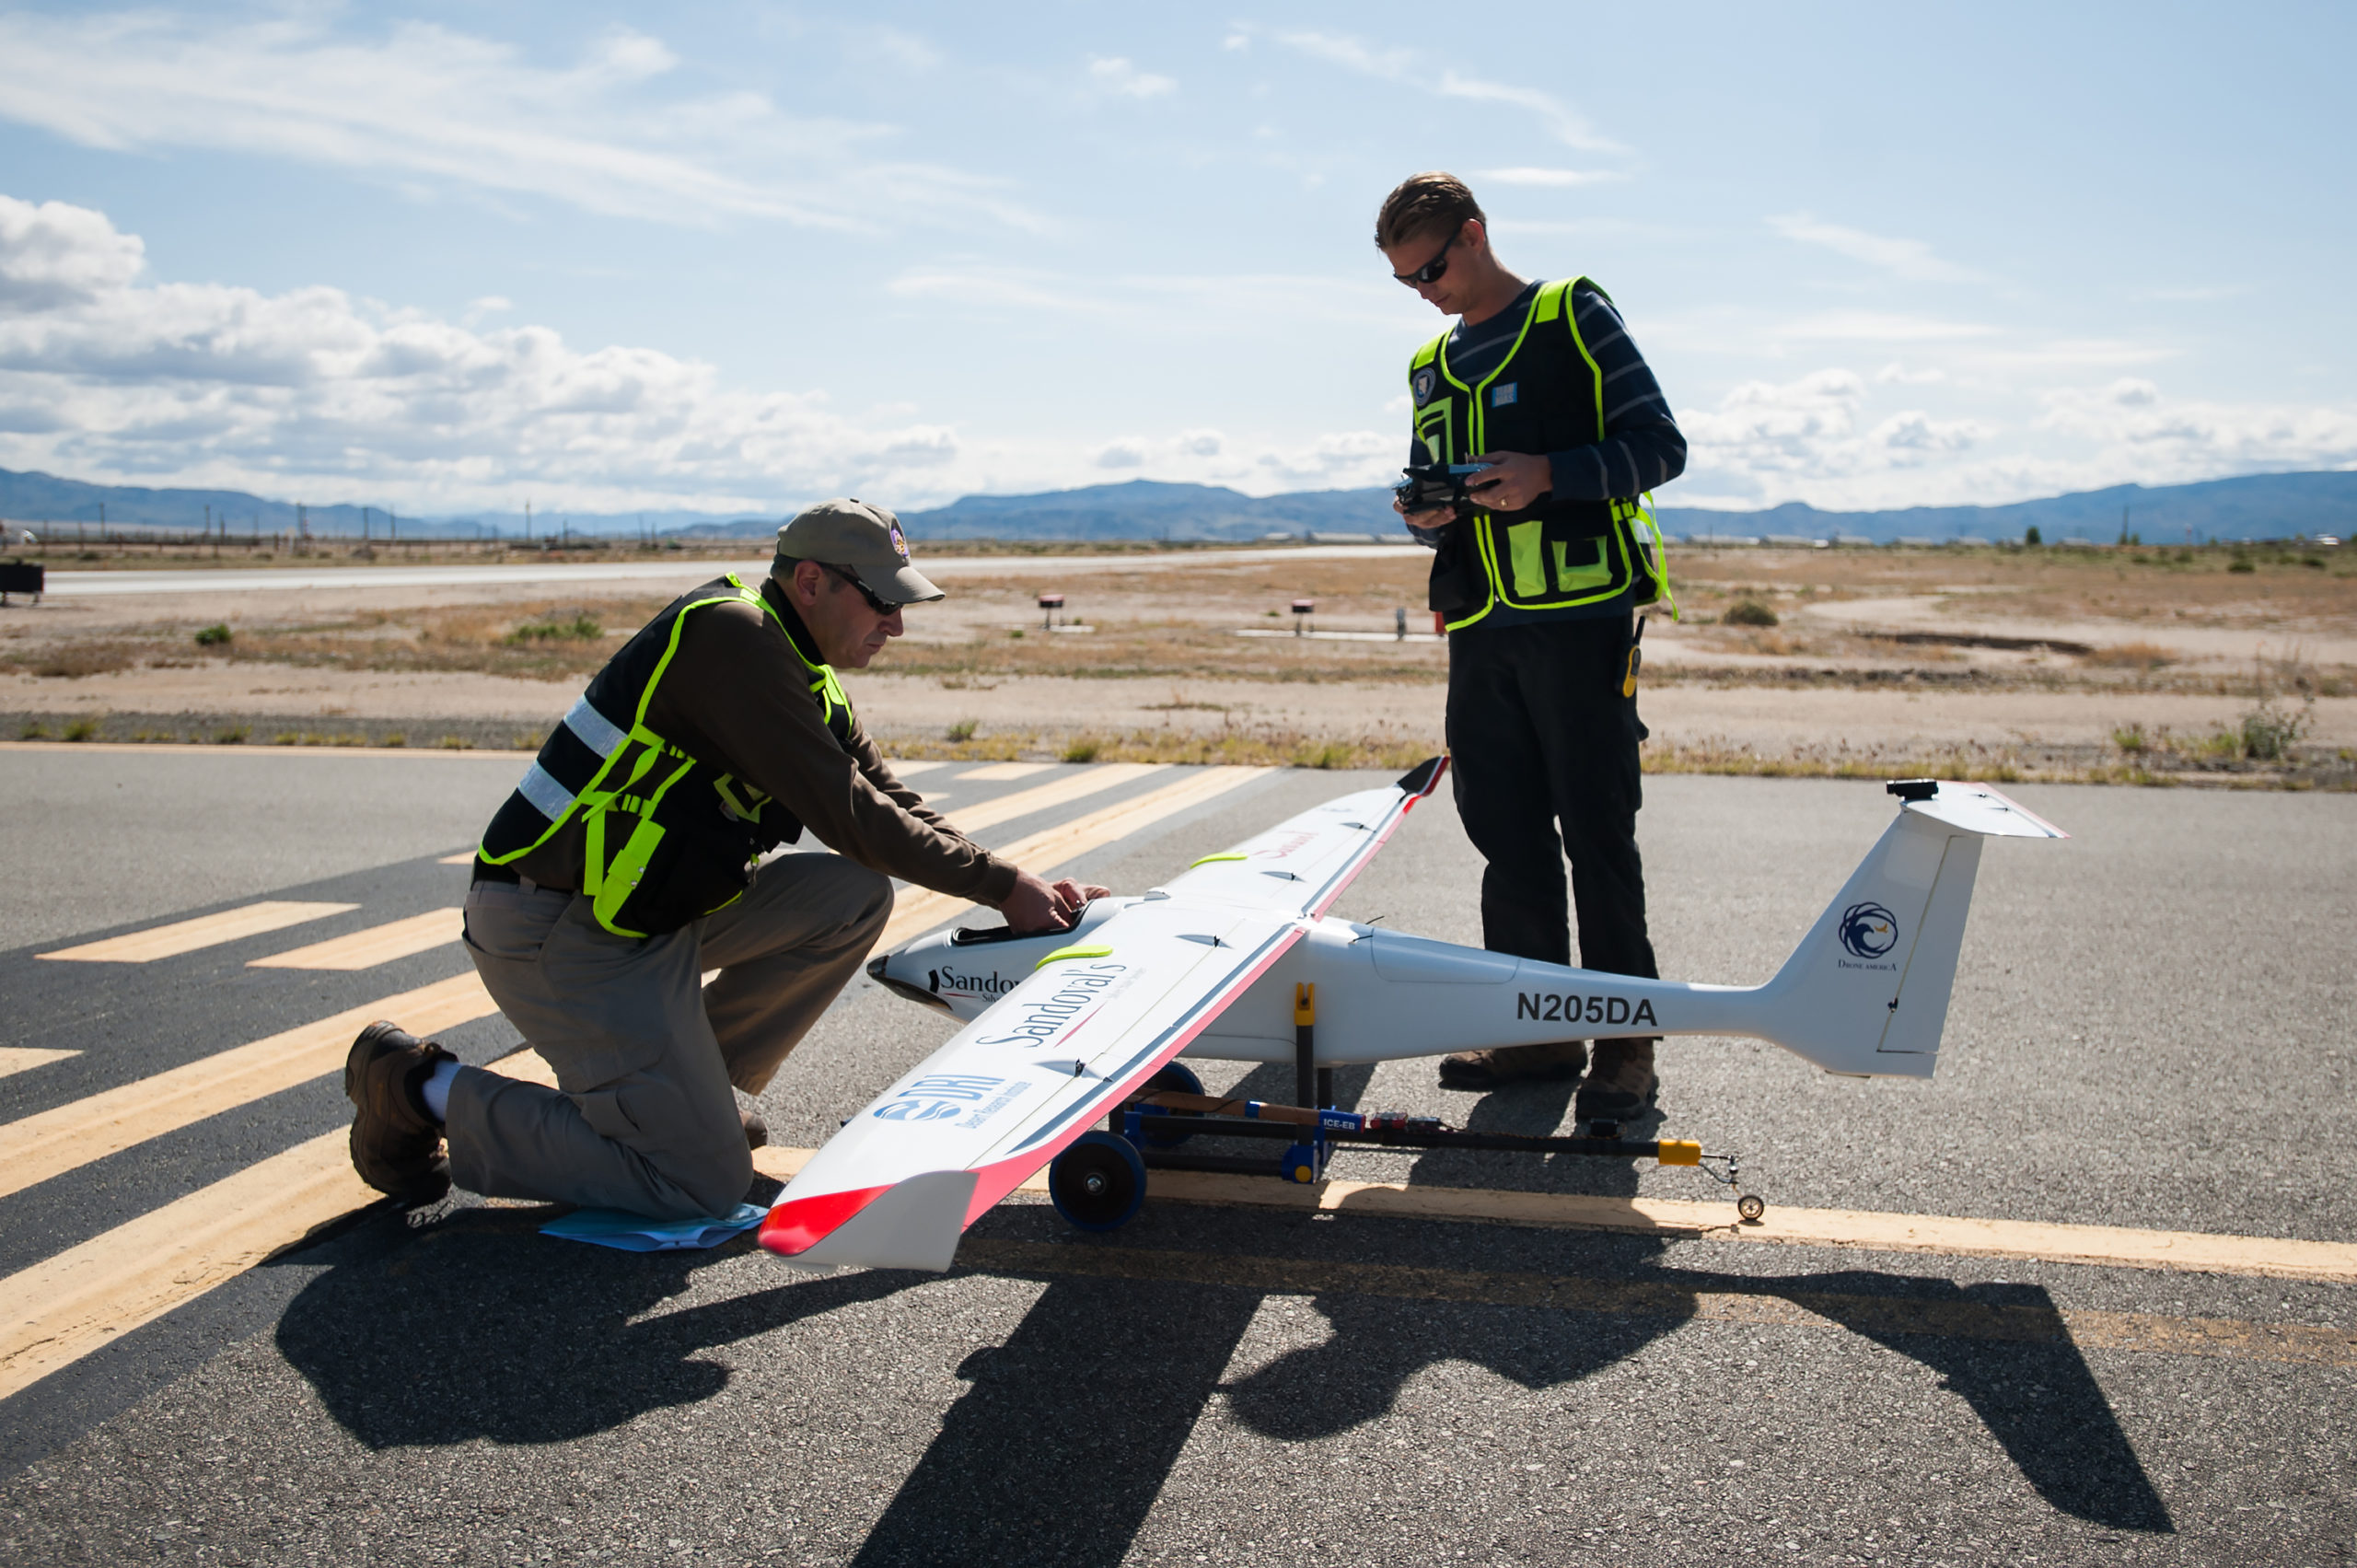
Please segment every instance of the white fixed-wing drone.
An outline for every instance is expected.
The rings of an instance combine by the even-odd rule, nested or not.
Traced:
[[[1127,1119],[1132,1136],[1091,1129],[1148,1092],[1192,1083],[1175,1057],[1295,1063],[1300,1072],[1561,1039],[1690,1034],[1761,1037],[1839,1074],[1929,1077],[1934,1068],[1983,837],[2067,838],[2061,830],[1986,786],[1924,780],[1893,783],[1900,812],[1773,978],[1755,988],[1651,981],[1542,963],[1322,916],[1446,769],[1435,757],[1390,786],[1345,796],[1299,815],[1139,896],[1097,899],[1064,931],[1018,935],[1003,928],[931,935],[871,962],[868,972],[898,993],[969,1020],[967,1027],[846,1123],[784,1190],[761,1227],[760,1243],[794,1264],[946,1270],[968,1225],[1048,1164],[1059,1206],[1120,1223],[1144,1190],[1141,1153],[1186,1136],[1178,1118]],[[1194,1109],[1243,1111],[1202,1126],[1316,1137],[1322,1124],[1358,1131],[1372,1119],[1322,1109],[1200,1101]],[[1284,1173],[1314,1180],[1323,1154]],[[1586,1152],[1654,1152],[1656,1145],[1606,1145]]]

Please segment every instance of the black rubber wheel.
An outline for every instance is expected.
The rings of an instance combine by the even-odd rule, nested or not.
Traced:
[[[1145,1165],[1135,1147],[1125,1138],[1095,1129],[1077,1139],[1055,1157],[1050,1166],[1049,1191],[1055,1208],[1074,1228],[1100,1233],[1116,1229],[1132,1218],[1142,1205],[1146,1181]]]
[[[1148,1112],[1141,1118],[1141,1135],[1147,1147],[1165,1149],[1179,1145],[1194,1134],[1190,1131],[1179,1131],[1168,1124],[1181,1118],[1201,1118],[1202,1111],[1178,1111],[1175,1112]],[[1167,1091],[1197,1095],[1204,1093],[1200,1078],[1188,1067],[1176,1061],[1165,1064],[1144,1085],[1148,1092]]]
[[[1736,1205],[1739,1216],[1743,1221],[1755,1223],[1760,1220],[1764,1214],[1766,1205],[1763,1198],[1756,1194],[1747,1193],[1737,1197]]]

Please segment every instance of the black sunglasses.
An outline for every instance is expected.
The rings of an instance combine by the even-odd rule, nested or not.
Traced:
[[[1435,282],[1445,275],[1447,266],[1446,256],[1464,228],[1461,223],[1457,229],[1450,234],[1440,249],[1427,263],[1411,273],[1393,274],[1396,280],[1407,286],[1416,286]]]
[[[851,569],[819,562],[823,571],[856,589],[873,610],[880,616],[890,616],[904,608],[902,603],[885,600],[880,598]]]

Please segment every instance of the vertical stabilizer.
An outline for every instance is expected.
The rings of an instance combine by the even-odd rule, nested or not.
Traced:
[[[2068,836],[1986,786],[1910,781],[1890,787],[1906,799],[1902,809],[1764,992],[1771,1039],[1829,1071],[1847,1074],[1930,1076],[1940,1044],[1984,836],[2061,838]]]

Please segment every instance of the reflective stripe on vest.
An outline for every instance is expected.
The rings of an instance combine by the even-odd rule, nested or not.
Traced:
[[[849,703],[832,668],[807,656],[763,595],[729,575],[726,593],[702,593],[674,605],[615,656],[556,726],[483,836],[477,854],[489,865],[507,864],[533,853],[577,816],[586,834],[582,891],[592,896],[600,924],[621,935],[647,935],[624,923],[618,913],[647,870],[646,857],[665,833],[656,816],[674,788],[703,765],[645,725],[646,715],[692,612],[711,605],[743,602],[758,607],[779,630],[804,666],[826,726],[846,747],[851,728]],[[702,769],[715,796],[711,805],[775,843],[798,835],[799,827],[781,807],[765,819],[771,798],[744,781]],[[627,729],[614,715],[614,710],[631,714]],[[646,666],[657,638],[661,651]]]
[[[1456,526],[1469,530],[1484,591],[1483,602],[1444,623],[1451,632],[1476,624],[1500,605],[1536,610],[1570,609],[1608,600],[1639,586],[1642,602],[1666,601],[1677,617],[1666,575],[1664,540],[1649,510],[1633,500],[1615,500],[1601,504],[1608,508],[1608,524],[1598,535],[1549,538],[1548,517],[1538,516],[1503,525],[1491,513],[1478,513]],[[1522,385],[1538,366],[1527,365],[1507,380],[1537,330],[1561,320],[1578,362],[1569,372],[1583,378],[1595,420],[1594,441],[1605,440],[1601,368],[1587,350],[1572,312],[1572,292],[1581,278],[1554,281],[1536,292],[1510,350],[1477,386],[1458,380],[1447,365],[1448,331],[1438,334],[1416,350],[1409,369],[1414,432],[1434,463],[1459,462],[1492,447],[1492,398],[1513,388],[1511,404],[1518,415],[1543,405],[1550,389]]]

